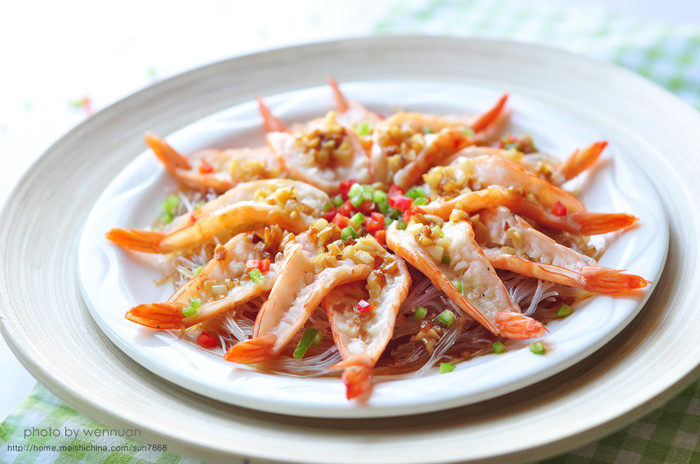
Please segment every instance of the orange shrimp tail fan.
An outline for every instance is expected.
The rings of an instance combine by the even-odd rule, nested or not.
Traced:
[[[600,234],[627,229],[636,225],[639,219],[631,214],[617,213],[605,213],[583,212],[579,212],[570,214],[571,219],[580,226],[578,232],[585,235],[593,235]]]
[[[607,147],[608,143],[607,141],[599,141],[582,150],[577,150],[564,161],[560,167],[559,171],[565,180],[572,179],[593,165],[598,159],[603,150]]]
[[[266,132],[283,132],[287,130],[285,124],[273,114],[269,107],[265,103],[262,97],[257,97],[256,100],[258,104],[259,111],[263,119],[263,124]]]
[[[182,311],[183,303],[165,302],[167,303],[158,303],[144,304],[134,307],[126,313],[126,318],[131,321],[150,328],[165,330],[185,328]]]
[[[148,132],[144,137],[145,142],[163,164],[168,172],[173,173],[178,169],[190,169],[191,167],[188,158],[184,155],[178,152],[163,140],[156,136]]]
[[[532,318],[520,313],[512,311],[498,311],[495,316],[495,322],[500,335],[506,338],[513,339],[524,339],[540,337],[547,331],[546,327],[540,322]]]
[[[371,381],[373,364],[367,355],[358,355],[342,361],[330,367],[329,369],[344,369],[342,380],[346,388],[346,395],[347,399],[352,399],[360,397],[369,391],[371,387]]]
[[[592,266],[590,267],[584,267],[581,271],[586,280],[586,289],[593,292],[603,294],[622,294],[629,293],[642,288],[651,283],[642,277],[631,274],[626,274],[618,270]]]
[[[328,84],[330,87],[335,101],[336,109],[339,113],[344,113],[349,109],[349,105],[347,100],[340,90],[337,82],[332,76],[328,76],[327,79]]]
[[[273,347],[276,341],[276,336],[271,333],[266,335],[241,342],[231,347],[223,357],[228,361],[243,364],[253,364],[263,362],[269,359],[273,356]]]
[[[508,98],[508,94],[503,94],[497,102],[493,107],[477,117],[475,121],[471,125],[471,127],[474,132],[480,132],[484,130],[497,120],[500,114],[502,113]]]
[[[110,230],[105,234],[106,238],[121,247],[125,249],[150,253],[161,253],[164,251],[159,245],[167,235],[165,233],[157,231],[150,231],[134,229],[122,229],[116,228]]]

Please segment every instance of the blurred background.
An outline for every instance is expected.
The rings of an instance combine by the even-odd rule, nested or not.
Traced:
[[[626,66],[659,83],[693,104],[700,103],[700,2],[696,0],[589,0],[469,1],[423,0],[418,1],[380,0],[325,1],[315,0],[237,2],[220,0],[199,1],[186,8],[175,8],[172,1],[132,1],[110,2],[67,0],[59,2],[5,2],[0,15],[0,47],[4,64],[0,78],[0,205],[31,163],[64,133],[96,111],[152,83],[194,67],[244,53],[314,41],[373,34],[414,33],[469,35],[513,39],[559,47]],[[13,409],[35,383],[0,339],[0,418]]]

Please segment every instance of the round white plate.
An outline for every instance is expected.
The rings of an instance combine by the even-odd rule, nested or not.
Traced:
[[[79,247],[80,284],[92,315],[111,340],[144,367],[181,386],[222,401],[276,413],[329,417],[367,417],[411,414],[463,405],[494,397],[527,386],[572,365],[607,342],[636,315],[652,288],[642,297],[596,297],[581,303],[572,317],[549,324],[550,333],[544,337],[548,350],[546,357],[531,354],[524,340],[504,354],[481,357],[461,364],[449,375],[439,375],[436,368],[428,377],[391,379],[376,382],[367,404],[347,401],[340,378],[303,378],[258,372],[250,367],[230,363],[170,333],[149,330],[124,319],[125,310],[138,304],[166,300],[174,290],[171,285],[154,286],[153,282],[161,276],[155,268],[107,241],[103,234],[111,227],[146,227],[158,214],[161,200],[178,188],[150,151],[141,154],[119,174],[100,197],[88,217]],[[601,261],[601,265],[625,270],[657,282],[667,251],[667,225],[656,190],[630,153],[612,137],[601,166],[585,178],[582,199],[590,211],[629,212],[639,216],[641,226],[614,239]],[[499,94],[477,86],[428,82],[385,81],[342,84],[347,96],[384,115],[401,109],[448,114],[470,114],[489,107]],[[563,156],[596,140],[609,138],[607,133],[560,108],[514,92],[508,104],[513,111],[510,132],[532,134],[539,149]],[[200,120],[167,137],[169,142],[184,153],[211,147],[221,148],[264,145],[264,136],[255,102],[248,102]],[[324,86],[272,96],[267,99],[274,112],[287,121],[301,121],[322,115],[332,107],[331,91]]]
[[[429,37],[383,37],[327,42],[277,50],[223,61],[162,81],[96,114],[57,142],[28,171],[9,198],[0,218],[0,330],[17,357],[39,381],[71,406],[110,428],[139,428],[146,443],[166,443],[169,451],[211,462],[231,463],[247,458],[249,462],[350,463],[491,463],[530,462],[566,451],[618,429],[665,402],[699,376],[700,344],[692,343],[700,330],[700,266],[700,203],[699,113],[663,89],[624,69],[547,48],[500,41]],[[389,418],[353,419],[302,418],[264,413],[223,403],[179,387],[137,364],[104,335],[91,316],[78,287],[78,244],[85,221],[100,194],[143,148],[140,138],[146,130],[168,135],[204,117],[264,95],[318,86],[329,73],[342,82],[409,80],[463,85],[479,91],[485,103],[506,88],[513,94],[516,110],[528,111],[519,102],[527,99],[583,121],[593,133],[585,138],[603,137],[614,142],[610,156],[624,155],[635,160],[656,188],[670,229],[667,263],[650,298],[632,322],[607,344],[569,368],[538,383],[486,401],[427,414]],[[115,211],[111,226],[127,220]]]

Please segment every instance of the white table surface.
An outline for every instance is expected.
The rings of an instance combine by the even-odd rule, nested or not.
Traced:
[[[68,102],[89,96],[94,108],[98,110],[143,87],[154,81],[206,63],[249,52],[286,45],[340,37],[362,36],[371,32],[377,20],[385,16],[397,1],[357,0],[331,2],[320,0],[234,2],[222,0],[197,2],[197,8],[173,9],[173,3],[161,0],[147,2],[130,0],[114,3],[105,3],[81,0],[58,2],[30,1],[17,2],[5,7],[0,19],[0,54],[4,63],[0,78],[0,205],[4,203],[12,188],[32,162],[64,133],[88,116],[84,109],[72,107]],[[700,22],[700,7],[697,0],[572,0],[569,5],[593,5],[635,16],[668,21]],[[1,337],[0,340],[0,419],[13,410],[36,382],[15,358]],[[555,4],[557,0],[535,0],[534,3]]]

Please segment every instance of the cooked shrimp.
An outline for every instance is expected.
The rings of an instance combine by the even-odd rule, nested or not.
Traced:
[[[284,251],[285,259],[280,268],[277,279],[268,299],[261,308],[256,319],[252,339],[233,346],[225,355],[226,360],[245,364],[258,363],[275,356],[281,351],[316,309],[326,295],[336,287],[347,283],[366,279],[372,270],[374,258],[357,243],[341,248],[340,230],[336,225],[320,219],[306,232],[298,236],[286,246]]]
[[[278,226],[270,226],[264,230],[254,233],[244,233],[236,235],[224,245],[220,245],[216,248],[213,259],[206,264],[198,274],[179,287],[167,302],[138,305],[127,312],[126,318],[141,325],[157,329],[184,329],[208,320],[224,312],[232,309],[258,296],[270,291],[277,275],[278,264],[275,260],[278,254],[280,245],[288,234]],[[261,271],[262,280],[253,281],[247,267],[251,263]],[[189,308],[189,314],[183,313],[183,308]]]
[[[197,151],[190,158],[178,152],[163,140],[150,133],[145,136],[146,143],[156,155],[169,173],[184,186],[193,189],[206,192],[212,190],[218,193],[225,192],[240,182],[269,178],[275,178],[283,176],[281,166],[276,157],[268,147],[219,150],[210,149]]]
[[[439,218],[418,217],[414,216],[405,231],[399,230],[394,223],[387,231],[387,243],[390,249],[413,265],[425,275],[467,314],[473,318],[494,334],[509,338],[529,338],[542,336],[545,330],[541,323],[520,313],[518,306],[512,301],[506,289],[474,239],[474,233],[468,222],[462,219],[468,214],[456,210],[452,215],[452,220],[443,223]]]
[[[505,206],[480,211],[477,222],[484,225],[476,229],[483,233],[476,235],[486,256],[495,268],[508,270],[531,277],[603,294],[623,294],[645,287],[648,283],[643,277],[627,274],[619,270],[601,267],[591,258],[558,243],[546,235],[538,231],[521,218],[514,215]]]
[[[331,89],[335,103],[335,107],[337,114],[337,122],[342,125],[348,127],[354,127],[359,124],[366,123],[371,128],[383,119],[377,114],[370,111],[362,105],[357,102],[351,100],[347,100],[340,90],[338,84],[334,78],[328,77],[327,82]]]
[[[240,184],[225,194],[215,199],[184,218],[178,217],[174,222],[182,227],[172,232],[151,231],[131,229],[112,229],[106,234],[107,238],[123,248],[150,253],[166,253],[188,249],[211,240],[220,233],[226,232],[232,234],[251,229],[260,225],[277,224],[295,233],[303,232],[314,222],[314,215],[318,215],[329,198],[325,193],[306,183],[283,179],[271,179]]]
[[[368,183],[370,179],[369,159],[354,129],[339,124],[336,120],[337,114],[332,112],[317,124],[311,124],[309,128],[297,133],[283,132],[271,132],[267,134],[268,143],[290,175],[309,183],[329,193],[334,193],[338,191],[343,180],[352,178],[361,183]]]
[[[383,261],[371,273],[366,282],[356,282],[339,287],[328,294],[322,301],[322,305],[328,316],[335,342],[344,360],[332,368],[344,368],[343,378],[348,400],[357,397],[368,391],[373,368],[392,336],[396,319],[400,306],[407,296],[411,280],[406,266],[402,259],[388,253],[375,240],[370,238],[363,242],[373,247],[372,252]]]
[[[419,208],[423,212],[436,215],[444,219],[448,218],[453,210],[457,209],[472,213],[487,208],[499,206],[506,206],[513,211],[536,221],[544,226],[576,234],[591,235],[601,234],[630,228],[637,224],[638,219],[632,215],[621,213],[570,212],[566,211],[558,214],[548,210],[535,200],[516,190],[498,186],[491,186],[484,189],[463,193],[447,201],[437,200]]]

